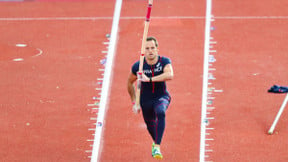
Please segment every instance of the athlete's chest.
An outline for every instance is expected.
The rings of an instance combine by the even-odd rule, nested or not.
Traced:
[[[148,65],[146,62],[143,66],[143,71],[145,75],[149,76],[153,76],[158,75],[163,73],[163,64],[162,66],[161,62],[157,62],[157,63],[153,65]]]

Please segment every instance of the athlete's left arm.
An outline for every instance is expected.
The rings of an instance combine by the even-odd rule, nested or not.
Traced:
[[[174,75],[173,70],[173,68],[171,64],[166,64],[163,70],[163,73],[159,75],[152,77],[151,76],[151,81],[154,82],[160,82],[165,81],[172,80]],[[143,78],[142,81],[146,82],[150,82],[150,78],[148,78],[144,73],[142,77]]]

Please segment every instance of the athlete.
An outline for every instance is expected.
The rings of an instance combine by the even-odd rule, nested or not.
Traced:
[[[137,78],[141,80],[141,87],[140,104],[142,112],[143,117],[147,127],[148,131],[151,136],[153,140],[152,147],[152,156],[156,159],[162,159],[163,157],[160,150],[160,146],[164,131],[165,127],[165,114],[168,107],[170,103],[171,98],[166,88],[166,81],[173,79],[173,70],[171,62],[169,58],[158,55],[158,43],[155,37],[147,37],[146,42],[142,76],[137,76],[139,68],[139,61],[133,64],[131,71],[129,75],[127,84],[128,90],[133,106],[132,110],[136,113],[140,113],[140,108],[136,106],[135,101],[135,88],[134,83],[137,79]]]

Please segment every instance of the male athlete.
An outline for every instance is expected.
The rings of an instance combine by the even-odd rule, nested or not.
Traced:
[[[165,127],[165,113],[169,105],[171,98],[166,88],[165,81],[173,79],[173,69],[169,58],[158,55],[158,44],[157,40],[153,37],[148,37],[146,40],[145,53],[145,57],[143,65],[143,73],[141,77],[141,88],[140,103],[142,111],[142,114],[148,130],[153,140],[152,147],[152,156],[156,159],[162,159],[163,157],[160,151],[160,146]],[[137,79],[137,73],[139,69],[139,61],[134,63],[131,71],[128,78],[128,83],[127,85],[129,94],[131,98],[133,105],[133,111],[139,113],[140,108],[136,106],[135,101],[135,92],[134,83]]]

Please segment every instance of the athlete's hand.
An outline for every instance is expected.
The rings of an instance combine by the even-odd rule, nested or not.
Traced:
[[[145,82],[150,82],[150,78],[148,77],[143,73],[138,72],[137,75],[137,77],[140,81]]]
[[[133,101],[133,106],[132,111],[133,109],[134,114],[136,114],[140,113],[140,105],[136,105],[135,101],[134,103]]]
[[[143,73],[142,76],[142,81],[145,82],[150,82],[150,78],[148,77]]]

